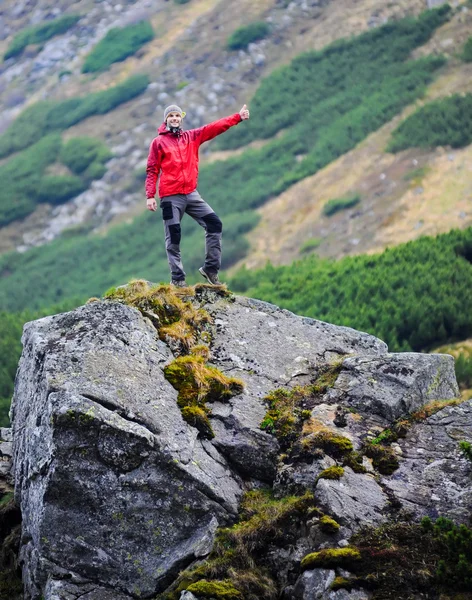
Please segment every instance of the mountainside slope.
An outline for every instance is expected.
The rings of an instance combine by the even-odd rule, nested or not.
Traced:
[[[175,100],[185,105],[188,113],[188,125],[193,126],[239,108],[239,104],[250,99],[261,79],[277,66],[287,63],[302,51],[321,48],[336,38],[359,33],[367,28],[384,23],[389,18],[418,13],[426,6],[423,2],[399,3],[386,7],[372,0],[340,6],[337,2],[315,3],[292,2],[289,6],[276,2],[230,4],[196,0],[180,6],[157,2],[145,4],[138,2],[121,9],[122,13],[114,16],[105,3],[95,4],[83,1],[68,7],[68,12],[86,12],[75,45],[78,54],[69,66],[65,56],[56,63],[46,60],[56,49],[58,42],[50,41],[37,57],[23,58],[0,74],[6,84],[1,92],[0,101],[11,103],[31,87],[37,91],[27,97],[29,102],[42,96],[62,98],[99,90],[137,71],[151,73],[152,82],[147,91],[136,100],[117,108],[109,114],[89,118],[66,131],[65,138],[77,135],[94,135],[105,140],[117,156],[108,165],[108,174],[82,197],[55,208],[41,204],[33,215],[2,229],[1,252],[17,246],[24,248],[53,239],[67,227],[79,227],[86,231],[122,221],[143,211],[141,180],[135,178],[145,159],[147,147],[166,103]],[[139,53],[98,76],[80,75],[80,66],[84,56],[109,27],[145,17],[150,18],[157,36]],[[238,26],[261,18],[272,24],[275,35],[251,45],[248,52],[230,53],[224,49],[228,37]],[[454,42],[444,49],[454,54],[466,30],[466,23],[458,33],[453,27]],[[46,3],[37,2],[35,18],[47,16]],[[17,29],[29,21],[25,12],[13,24]],[[13,118],[22,104],[5,111],[4,119]],[[265,227],[250,237],[255,240],[265,237],[270,227]],[[12,19],[13,3],[6,3],[5,20]],[[373,225],[361,215],[361,227],[371,231]],[[454,16],[454,23],[469,18],[466,12]],[[304,240],[306,231],[295,226],[299,240]],[[339,256],[342,252],[325,249],[320,252]],[[294,251],[282,250],[290,260]],[[61,69],[71,73],[56,78]],[[27,75],[33,64],[35,76]],[[11,38],[6,38],[3,43],[4,49]],[[368,180],[359,184],[371,187]],[[302,206],[298,219],[305,212]],[[293,228],[296,219],[287,225]]]

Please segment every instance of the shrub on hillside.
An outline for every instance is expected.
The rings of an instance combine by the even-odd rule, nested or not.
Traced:
[[[336,261],[308,257],[289,266],[274,267],[270,265],[259,271],[241,270],[230,279],[229,286],[235,291],[276,304],[291,311],[325,321],[369,332],[386,341],[392,351],[426,350],[452,340],[472,335],[472,297],[469,292],[472,285],[472,271],[469,260],[472,253],[472,227],[463,231],[455,231],[433,238],[424,238],[395,247],[376,255],[349,257]]]
[[[394,152],[413,147],[434,147],[444,145],[449,145],[455,148],[464,147],[472,142],[472,93],[462,95],[456,94],[449,97],[430,102],[419,109],[399,125],[397,129],[392,133],[392,138],[386,150]]]
[[[66,15],[48,22],[25,28],[15,35],[4,56],[4,60],[21,54],[25,47],[30,44],[38,44],[46,41],[56,35],[62,34],[76,24],[81,17],[78,15]]]
[[[472,36],[470,37],[469,37],[464,46],[462,54],[462,59],[466,62],[472,62]]]
[[[103,71],[109,68],[111,64],[122,61],[134,54],[145,44],[154,38],[154,34],[152,26],[149,21],[142,21],[120,28],[113,28],[109,30],[105,36],[92,50],[86,58],[82,67],[82,73]]]
[[[106,145],[98,139],[87,137],[79,137],[68,140],[63,146],[60,153],[59,158],[62,163],[69,167],[70,170],[76,174],[81,174],[88,168],[90,164],[96,162],[102,164],[108,160],[112,155]]]
[[[0,158],[27,147],[36,142],[45,135],[54,131],[61,131],[95,114],[104,114],[142,93],[148,85],[150,79],[145,75],[134,75],[118,85],[103,91],[90,94],[86,96],[56,102],[48,101],[39,102],[29,107],[21,113],[0,138]]]
[[[361,198],[359,194],[354,194],[349,196],[341,198],[332,199],[325,203],[323,207],[322,212],[325,216],[330,216],[340,211],[345,210],[352,207],[356,205],[360,202]]]
[[[38,186],[37,197],[39,202],[46,202],[52,204],[61,204],[83,192],[87,188],[87,184],[79,177],[75,175],[60,176],[56,175],[46,175],[41,180]]]
[[[34,210],[35,204],[38,198],[38,189],[46,167],[55,161],[61,146],[61,139],[59,135],[54,134],[44,138],[17,156],[0,166],[0,179],[3,183],[0,187],[0,225],[5,225],[14,220],[25,216]]]
[[[246,49],[249,44],[263,39],[269,35],[270,31],[270,26],[267,22],[259,21],[237,29],[232,33],[227,42],[227,48],[230,50]]]
[[[455,359],[455,372],[458,383],[461,389],[468,389],[472,388],[472,354],[460,353]]]

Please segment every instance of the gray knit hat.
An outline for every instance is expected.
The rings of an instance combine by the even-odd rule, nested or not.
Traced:
[[[179,112],[183,119],[186,113],[178,106],[176,105],[170,105],[165,109],[164,114],[164,122],[166,122],[168,114],[171,112]]]

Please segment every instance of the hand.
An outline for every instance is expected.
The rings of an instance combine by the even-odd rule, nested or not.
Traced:
[[[147,209],[151,211],[156,211],[157,209],[157,204],[155,198],[147,198]]]
[[[246,120],[249,119],[249,111],[245,103],[239,113],[240,115],[242,120]]]

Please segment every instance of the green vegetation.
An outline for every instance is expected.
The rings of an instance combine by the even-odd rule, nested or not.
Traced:
[[[266,22],[262,21],[258,21],[237,29],[232,33],[227,42],[227,50],[243,50],[247,48],[250,43],[258,41],[268,36],[270,32],[270,25]]]
[[[10,161],[0,166],[0,178],[2,182],[0,189],[0,225],[4,225],[16,219],[21,218],[33,211],[39,199],[39,187],[48,166],[56,160],[61,144],[60,136],[54,134],[45,137],[17,156],[13,157]]]
[[[423,350],[472,335],[472,300],[468,291],[472,285],[472,228],[461,231],[453,231],[435,238],[423,238],[389,249],[378,255],[350,257],[337,261],[324,260],[311,256],[287,266],[275,267],[270,265],[259,271],[240,270],[229,282],[231,289],[278,305],[299,314],[373,333],[387,342],[391,350]]]
[[[0,189],[0,226],[32,213],[38,202],[61,203],[79,194],[87,188],[90,181],[102,175],[103,164],[111,155],[108,149],[101,141],[90,138],[75,138],[70,140],[63,147],[60,134],[52,134],[44,137],[30,147],[0,166],[0,177],[3,183]],[[81,176],[73,175],[47,175],[47,167],[60,160]]]
[[[404,107],[422,95],[427,84],[432,81],[435,71],[444,64],[444,59],[436,56],[413,61],[409,60],[410,52],[417,46],[425,42],[432,33],[448,16],[448,6],[426,12],[418,19],[406,19],[375,29],[349,40],[341,40],[319,52],[306,53],[295,59],[290,66],[279,69],[262,82],[251,102],[251,113],[258,124],[257,128],[241,125],[232,129],[218,139],[215,147],[224,149],[240,147],[259,138],[267,139],[286,129],[284,134],[269,142],[260,149],[247,150],[239,156],[223,161],[217,161],[200,169],[199,187],[205,197],[207,189],[217,199],[214,206],[216,212],[221,212],[221,207],[230,205],[234,211],[254,209],[300,180],[315,173],[333,160],[354,147],[368,135],[387,122]]]
[[[7,427],[9,426],[8,412],[10,407],[10,400],[13,393],[14,385],[14,380],[19,358],[21,353],[21,336],[23,325],[26,321],[31,320],[33,315],[27,312],[14,314],[2,311],[0,314],[0,426]]]
[[[103,71],[109,68],[112,63],[123,61],[128,57],[134,54],[145,44],[154,38],[154,34],[152,26],[149,21],[142,21],[120,28],[118,27],[110,29],[105,36],[92,50],[87,56],[84,62],[82,69],[83,73]]]
[[[472,388],[472,353],[467,354],[465,353],[460,353],[455,359],[455,372],[458,383],[461,389],[468,389]]]
[[[392,448],[382,445],[366,444],[364,448],[364,452],[366,456],[372,459],[373,466],[380,473],[386,475],[391,475],[399,466],[399,462],[397,456]]]
[[[282,135],[270,141],[261,148],[248,150],[236,157],[223,161],[217,161],[200,170],[200,187],[203,194],[208,190],[238,210],[254,209],[302,179],[313,174],[341,155],[354,147],[368,135],[386,123],[403,108],[421,96],[437,70],[445,63],[443,57],[431,56],[417,60],[408,60],[412,50],[427,41],[436,28],[448,18],[449,6],[444,7],[423,13],[418,19],[408,18],[372,30],[348,40],[341,40],[318,52],[310,52],[299,56],[288,66],[275,71],[261,83],[251,103],[251,114],[258,124],[257,128],[241,125],[230,130],[216,142],[216,147],[223,149],[237,148],[261,138],[268,139],[283,131]]]
[[[434,524],[427,516],[419,524],[398,523],[385,525],[378,528],[366,528],[355,535],[352,540],[362,557],[348,569],[356,575],[348,580],[348,586],[366,588],[372,592],[372,600],[395,600],[429,593],[433,590],[439,594],[443,593],[450,597],[453,593],[468,592],[472,583],[472,530],[463,525],[458,526],[448,519],[438,518]]]
[[[183,590],[195,591],[200,596],[202,589],[206,593],[212,591],[215,598],[244,598],[244,600],[277,600],[280,592],[276,583],[276,578],[264,564],[264,553],[267,548],[283,547],[296,541],[300,525],[317,511],[312,494],[307,493],[302,496],[290,496],[279,499],[274,498],[271,490],[260,489],[246,493],[241,501],[239,522],[232,526],[218,530],[212,553],[205,562],[189,570],[182,572],[174,587],[173,591],[165,595],[166,600],[177,600]],[[225,591],[233,596],[224,596]]]
[[[470,37],[469,37],[464,46],[462,54],[462,59],[466,62],[472,62],[472,36]]]
[[[221,137],[222,143],[235,146],[247,143],[256,137],[269,137],[289,126],[285,135],[258,150],[247,151],[239,157],[205,166],[200,172],[199,190],[223,219],[225,231],[223,269],[244,256],[249,246],[244,234],[256,224],[258,218],[252,210],[292,183],[314,172],[348,149],[387,121],[405,105],[417,98],[443,61],[437,57],[409,61],[411,50],[426,41],[436,27],[448,18],[448,7],[425,12],[419,19],[405,19],[348,40],[343,40],[319,52],[302,55],[288,68],[276,72],[263,82],[250,108],[261,127],[249,128],[242,124]],[[163,248],[157,253],[148,252],[160,238],[161,225],[155,215],[141,215],[132,225],[116,228],[105,237],[94,237],[84,240],[70,236],[46,247],[35,249],[22,256],[13,254],[0,259],[0,272],[9,274],[0,280],[0,301],[13,308],[10,291],[14,290],[17,298],[15,309],[27,306],[47,306],[68,295],[87,297],[101,294],[104,289],[135,277],[159,281],[168,279],[168,267]],[[41,103],[27,109],[0,138],[0,156],[5,156],[39,139],[52,126],[57,129],[68,126],[84,115],[80,98],[62,103]],[[183,260],[191,281],[201,264],[204,240],[198,225],[188,220],[183,223],[182,250]],[[46,285],[47,275],[53,273],[54,286]],[[97,103],[106,110],[103,96]],[[303,278],[302,298],[307,283]],[[29,292],[32,286],[36,290],[33,297]],[[294,157],[305,155],[300,162]]]
[[[64,130],[93,115],[106,113],[142,93],[146,88],[149,82],[147,75],[136,75],[129,78],[122,83],[103,91],[62,101],[43,101],[36,103],[25,109],[0,137],[0,158],[6,157],[16,151],[24,149],[37,142],[44,136],[50,133]]]
[[[358,549],[354,547],[345,547],[347,548],[327,549],[309,554],[302,559],[301,564],[302,571],[315,568],[333,568],[335,567],[350,568],[361,559],[361,556]]]
[[[294,443],[299,439],[305,421],[310,418],[311,414],[307,407],[314,406],[326,391],[334,385],[341,368],[340,362],[330,365],[326,365],[321,371],[317,379],[313,384],[305,386],[296,386],[290,389],[279,388],[270,392],[264,399],[268,409],[261,424],[260,428],[276,436],[283,450],[289,450]]]
[[[448,145],[458,149],[472,143],[472,94],[468,93],[464,95],[457,94],[427,103],[404,121],[399,126],[392,134],[392,138],[387,148],[388,151],[395,152],[414,147],[432,147]]]
[[[412,182],[413,185],[418,185],[424,177],[430,170],[430,166],[424,166],[413,169],[409,171],[403,176],[403,180]]]
[[[112,155],[109,150],[100,140],[88,137],[80,137],[71,139],[64,144],[59,155],[60,161],[67,166],[74,173],[78,175],[83,173],[94,162],[103,163],[110,159]]]
[[[320,527],[323,532],[329,534],[334,534],[338,532],[340,528],[340,526],[335,519],[327,515],[323,515],[320,519]]]
[[[50,175],[46,175],[40,181],[37,192],[39,202],[48,202],[52,204],[61,204],[83,192],[87,188],[87,184],[80,178],[74,175],[58,176]]]
[[[341,210],[345,210],[352,207],[356,205],[360,202],[361,198],[359,194],[355,194],[342,198],[332,199],[327,202],[323,207],[322,211],[325,216],[330,216]]]
[[[459,442],[459,446],[465,456],[471,461],[472,461],[472,445],[471,443],[464,440]]]
[[[243,595],[232,585],[231,580],[215,581],[201,580],[190,585],[187,589],[190,593],[198,594],[198,597],[218,599],[237,600],[243,600]]]
[[[166,378],[178,392],[177,404],[180,408],[185,421],[198,429],[203,438],[212,439],[214,435],[208,417],[210,411],[205,403],[211,401],[225,401],[235,395],[242,393],[244,384],[238,379],[226,376],[216,368],[205,364],[208,357],[201,356],[192,349],[190,355],[179,357],[164,369],[164,374]]]
[[[302,438],[301,443],[304,452],[310,454],[314,454],[317,448],[334,458],[341,459],[353,451],[353,445],[350,439],[329,429],[323,427],[314,433]]]
[[[172,286],[152,285],[142,280],[137,280],[117,289],[113,288],[106,293],[105,299],[119,301],[137,308],[145,316],[151,319],[158,332],[160,338],[168,343],[179,356],[164,369],[165,377],[178,392],[177,404],[181,410],[184,420],[192,426],[197,428],[203,437],[210,439],[214,436],[209,419],[210,409],[206,406],[206,402],[217,401],[224,401],[243,391],[243,383],[238,379],[226,376],[216,368],[206,364],[210,357],[209,341],[211,337],[207,327],[211,320],[209,314],[203,309],[195,307],[189,299],[197,293],[195,288],[176,288]],[[224,297],[229,294],[222,288],[218,293]],[[199,285],[197,290],[205,289],[205,285]]]
[[[318,248],[322,242],[323,241],[319,238],[314,237],[316,238],[308,238],[310,239],[304,241],[300,247],[300,254],[308,254],[312,252]]]
[[[335,465],[323,470],[318,477],[319,479],[323,479],[338,480],[343,476],[344,472],[344,471],[343,467],[336,465]]]
[[[76,24],[81,17],[78,15],[66,15],[48,22],[36,25],[22,29],[19,33],[15,35],[4,56],[4,60],[21,54],[26,46],[30,44],[39,44],[44,42],[55,36],[63,33]]]

